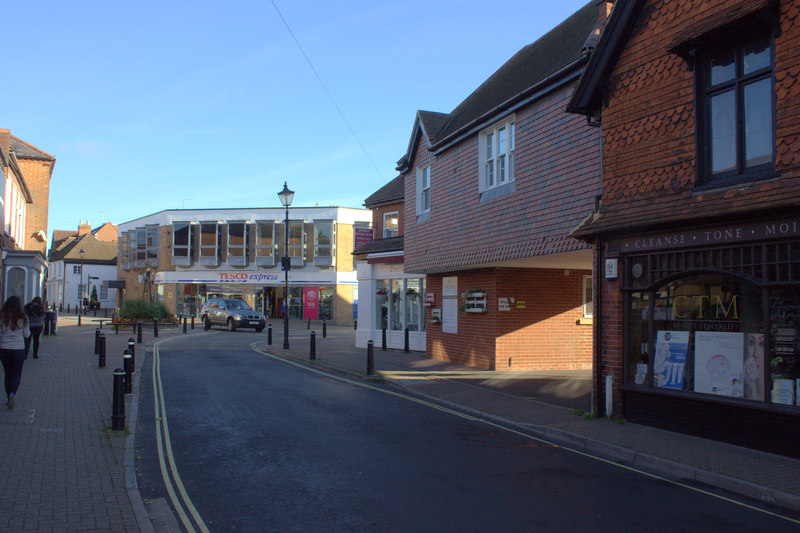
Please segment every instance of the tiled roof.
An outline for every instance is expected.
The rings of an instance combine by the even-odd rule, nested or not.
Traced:
[[[371,208],[390,203],[402,202],[404,199],[404,176],[398,176],[365,199],[364,203],[365,207]]]
[[[13,135],[10,135],[10,146],[13,150],[17,158],[24,159],[33,159],[51,161],[55,161],[55,157],[18,138]]]
[[[403,251],[404,247],[404,240],[403,236],[378,239],[373,240],[361,246],[352,253],[354,255],[361,255],[375,253],[381,253]]]
[[[110,242],[98,241],[91,233],[87,233],[78,237],[69,237],[55,250],[51,249],[48,259],[51,262],[63,260],[69,260],[76,263],[82,261],[86,263],[100,263],[115,264],[118,253],[117,242]],[[80,249],[84,251],[84,256],[82,260],[79,253]]]

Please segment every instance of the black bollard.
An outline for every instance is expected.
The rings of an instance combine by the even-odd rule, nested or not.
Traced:
[[[386,327],[382,327],[382,351],[386,351],[387,349],[387,344]]]
[[[60,304],[59,305],[59,312],[63,312],[63,303],[62,303]]]
[[[310,316],[308,319],[307,328],[308,329],[310,329],[311,320]]]
[[[132,366],[132,355],[128,349],[123,352],[124,366],[125,377],[124,380],[124,390],[125,394],[132,394],[132,381],[133,383],[132,375],[133,371]]]
[[[158,333],[158,319],[156,318],[154,318],[153,325],[153,332],[154,338],[157,338],[159,336]]]
[[[327,321],[323,320],[323,330],[322,328],[323,335],[322,333],[323,338],[326,338],[327,329],[326,326],[326,322]]]
[[[195,318],[193,315],[191,318],[191,325],[190,329],[193,330],[195,329]]]
[[[95,308],[94,311],[94,317],[97,317],[97,308]]]
[[[357,322],[358,322],[356,318],[354,321],[354,330],[357,330]]]
[[[135,372],[135,342],[134,338],[129,338],[128,341],[128,349],[131,353],[132,357],[132,372],[136,373]]]
[[[119,323],[115,323],[115,335],[118,335],[119,333]]]
[[[268,345],[272,345],[272,326],[270,323],[268,326]]]
[[[100,354],[99,353],[100,335],[101,331],[98,327],[95,332],[95,349],[94,354],[96,355]]]
[[[407,326],[404,331],[404,352],[407,353],[409,352],[409,330]]]
[[[117,431],[123,430],[125,426],[125,404],[124,383],[125,373],[124,369],[116,368],[113,373],[114,378],[113,387],[112,423],[112,430]]]
[[[106,341],[104,333],[100,332],[99,337],[99,355],[98,366],[102,368],[106,367]]]
[[[183,318],[183,334],[186,334],[187,332],[187,318],[185,315]]]
[[[143,333],[142,332],[143,323],[140,321],[136,324],[135,330],[136,328],[137,334],[137,343],[141,344],[143,342],[142,337]]]
[[[315,332],[311,330],[310,339],[310,352],[309,356],[310,360],[315,360],[316,358],[316,347]]]
[[[70,313],[70,304],[68,304],[67,309],[67,313]]]
[[[81,316],[79,313],[77,317],[78,319],[78,321],[77,326],[81,327]]]
[[[374,344],[372,340],[369,340],[367,344],[367,375],[374,375]]]

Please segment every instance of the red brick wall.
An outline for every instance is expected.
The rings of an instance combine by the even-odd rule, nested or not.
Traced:
[[[384,214],[394,212],[398,213],[399,220],[398,235],[403,236],[404,220],[404,207],[402,202],[399,202],[391,204],[384,205],[372,210],[374,234],[375,239],[383,238],[383,230]]]
[[[429,324],[427,331],[427,352],[432,358],[496,370],[553,369],[590,369],[592,365],[592,328],[590,324],[578,324],[583,315],[583,279],[590,271],[551,269],[539,269],[500,268],[464,271],[451,274],[457,276],[459,294],[468,289],[479,289],[487,292],[487,313],[458,312],[458,334],[443,333],[441,325]],[[442,275],[428,275],[426,291],[436,293],[435,307],[441,308]],[[509,298],[510,311],[498,311],[499,297]],[[460,295],[457,303],[464,304]]]
[[[679,3],[660,0],[650,0],[645,6],[630,38],[609,78],[609,104],[602,114],[603,144],[603,210],[606,220],[612,217],[621,219],[620,228],[723,216],[727,213],[745,213],[754,209],[790,208],[800,200],[800,84],[795,82],[800,63],[800,4],[787,0],[780,1],[781,34],[775,37],[775,75],[777,131],[776,167],[781,179],[758,181],[737,187],[695,193],[696,171],[695,101],[693,65],[669,50],[692,33],[696,35],[711,31],[723,15],[732,16],[753,5],[752,0],[686,0]]]
[[[405,262],[407,270],[429,272],[459,269],[469,265],[528,257],[541,253],[541,246],[557,246],[550,253],[588,247],[564,236],[592,211],[595,196],[599,194],[600,140],[598,129],[587,126],[585,118],[563,112],[574,87],[570,86],[516,112],[516,154],[515,191],[490,201],[480,202],[479,185],[478,134],[473,135],[435,157],[425,148],[417,150],[415,160],[405,179]],[[429,220],[416,223],[416,168],[431,163],[431,207]]]
[[[25,250],[37,250],[47,256],[47,241],[38,241],[33,237],[41,230],[49,239],[48,228],[49,194],[50,174],[53,162],[36,160],[20,159],[19,164],[33,198],[33,204],[28,204],[27,209],[25,240]]]

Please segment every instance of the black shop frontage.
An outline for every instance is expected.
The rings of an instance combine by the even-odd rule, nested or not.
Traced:
[[[800,458],[800,218],[785,219],[686,229],[657,234],[627,236],[605,241],[597,262],[607,303],[598,334],[606,347],[617,345],[615,350],[602,350],[600,373],[614,373],[615,395],[626,420]]]

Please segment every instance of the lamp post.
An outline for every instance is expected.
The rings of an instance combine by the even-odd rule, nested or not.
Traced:
[[[84,258],[85,252],[80,248],[79,254],[81,261],[80,275],[79,284],[79,290],[78,315],[82,314],[81,313],[81,309],[83,305],[83,285],[82,280],[83,282],[84,264]]]
[[[289,234],[288,225],[289,220],[288,216],[289,212],[289,207],[293,201],[294,191],[289,190],[285,181],[283,190],[278,193],[281,203],[285,208],[285,216],[284,255],[282,260],[282,264],[285,275],[285,289],[284,300],[285,306],[284,317],[284,329],[283,350],[289,350],[289,292],[288,273],[290,269],[290,260],[288,252],[288,238]]]

